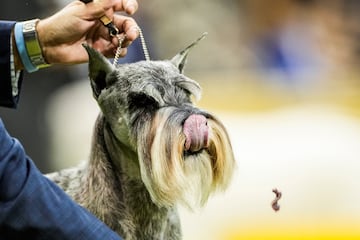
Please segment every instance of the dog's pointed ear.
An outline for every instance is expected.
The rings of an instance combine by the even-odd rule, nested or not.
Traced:
[[[91,88],[92,86],[94,96],[97,98],[101,92],[101,90],[105,88],[107,86],[106,79],[107,75],[116,69],[112,66],[112,65],[107,58],[104,57],[104,56],[94,49],[86,44],[83,44],[83,46],[86,50],[89,56],[89,76],[91,83]]]
[[[179,69],[180,73],[183,73],[184,67],[186,63],[187,56],[189,52],[194,46],[198,44],[198,42],[202,40],[207,34],[207,32],[203,33],[201,37],[200,37],[187,47],[171,59],[171,62]]]

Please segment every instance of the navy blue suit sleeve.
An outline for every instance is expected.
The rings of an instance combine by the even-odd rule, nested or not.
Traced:
[[[117,234],[110,230],[107,226],[86,210],[74,202],[55,184],[42,175],[25,152],[20,143],[9,135],[0,118],[0,239],[42,239],[63,240],[74,239],[78,240],[121,239]]]
[[[10,61],[10,53],[11,55],[10,44],[11,44],[10,39],[12,30],[16,22],[10,21],[0,21],[0,105],[8,107],[16,107],[19,95],[13,97],[12,90],[11,78]],[[19,85],[21,84],[23,73],[21,72],[19,81]]]

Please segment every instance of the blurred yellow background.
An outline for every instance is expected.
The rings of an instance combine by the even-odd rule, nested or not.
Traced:
[[[229,130],[238,163],[238,172],[230,189],[223,195],[215,196],[204,209],[192,214],[182,210],[185,239],[222,239],[226,240],[251,239],[360,239],[360,193],[359,189],[360,149],[359,87],[352,76],[338,76],[339,78],[329,79],[324,86],[309,94],[298,94],[281,87],[275,87],[271,84],[264,83],[253,75],[247,76],[241,73],[226,76],[223,83],[206,76],[199,76],[205,89],[203,98],[199,104],[205,108],[217,112]],[[271,189],[278,188],[282,193],[282,197],[279,201],[280,210],[275,213],[271,207],[271,203],[275,196]],[[215,99],[213,97],[220,88],[224,93]],[[241,84],[235,78],[242,78]]]

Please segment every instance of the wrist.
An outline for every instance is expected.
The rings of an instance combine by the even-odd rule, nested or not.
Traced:
[[[36,19],[32,20],[16,23],[14,30],[14,33],[17,53],[14,53],[19,55],[23,66],[28,72],[32,72],[36,71],[40,68],[49,66],[45,60],[43,56],[42,50],[39,41],[36,29],[36,25],[39,20]]]
[[[43,58],[46,63],[50,64],[50,62],[48,60],[48,53],[45,41],[46,40],[46,36],[44,28],[44,21],[47,21],[45,20],[39,20],[36,25],[36,29],[39,45],[41,48]],[[46,30],[46,27],[45,28]]]

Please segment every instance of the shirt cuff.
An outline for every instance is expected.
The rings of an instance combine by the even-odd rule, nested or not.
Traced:
[[[12,95],[13,97],[17,97],[19,94],[19,89],[20,75],[21,71],[16,71],[15,67],[14,58],[13,44],[13,40],[10,36],[10,43],[11,41],[10,48],[10,69],[11,77]]]
[[[38,69],[32,62],[28,54],[24,37],[23,32],[23,24],[22,22],[18,22],[15,24],[14,31],[15,39],[18,52],[25,69],[29,73],[37,71]]]

